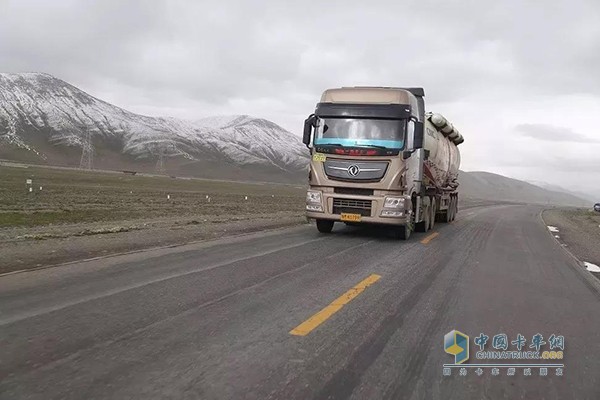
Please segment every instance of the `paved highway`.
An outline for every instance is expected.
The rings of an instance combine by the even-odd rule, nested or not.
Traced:
[[[307,226],[118,256],[0,277],[0,399],[338,399],[473,398],[600,399],[600,294],[595,283],[554,240],[539,217],[540,208],[534,206],[496,205],[462,210],[454,224],[437,225],[433,233],[414,234],[408,242],[401,242],[355,228],[337,226],[335,234],[322,236]],[[564,364],[563,376],[556,376],[556,367],[543,376],[534,368],[531,377],[518,367],[515,376],[508,376],[506,367],[496,377],[488,367],[479,377],[475,368],[466,368],[467,376],[461,376],[457,367],[444,377],[443,365],[455,361],[443,348],[443,336],[454,328],[471,336],[471,363],[476,363],[474,337],[482,333],[489,335],[488,350],[495,333],[506,333],[512,341],[520,332],[529,340],[540,332],[546,342],[551,334],[565,336],[564,360],[550,360]]]

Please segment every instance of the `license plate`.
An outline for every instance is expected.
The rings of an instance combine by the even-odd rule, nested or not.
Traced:
[[[357,222],[361,221],[361,214],[346,213],[342,213],[341,216],[341,220],[344,221]]]
[[[318,162],[325,162],[326,160],[326,155],[321,153],[314,153],[312,159],[313,157],[313,161]]]

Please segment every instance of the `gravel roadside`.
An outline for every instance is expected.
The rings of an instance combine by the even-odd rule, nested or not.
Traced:
[[[590,263],[596,266],[600,266],[600,213],[584,209],[552,209],[543,211],[543,219],[545,223],[553,233],[555,237],[562,245],[566,246],[573,255],[577,257],[580,261]],[[600,272],[589,271],[595,276],[600,280]]]
[[[113,223],[79,224],[23,230],[6,230],[0,233],[0,274],[14,271],[41,267],[90,258],[163,246],[176,245],[203,240],[207,240],[221,237],[303,224],[306,220],[302,212],[279,212],[271,215],[239,215],[227,218],[223,217],[160,219],[140,221],[120,221]]]

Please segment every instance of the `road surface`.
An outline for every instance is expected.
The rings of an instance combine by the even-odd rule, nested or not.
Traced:
[[[318,235],[313,225],[106,258],[0,277],[0,399],[344,399],[473,398],[600,399],[600,293],[594,283],[548,233],[535,206],[497,205],[462,210],[454,224],[437,224],[433,233],[415,234],[405,243],[355,228],[339,226],[332,235]],[[467,376],[460,376],[459,368],[451,368],[451,376],[443,376],[443,365],[454,363],[454,357],[444,352],[443,336],[455,328],[473,338],[481,333],[489,334],[488,351],[494,334],[506,333],[511,341],[521,332],[527,339],[527,346],[535,333],[541,333],[547,343],[550,334],[565,336],[564,360],[563,376],[556,376],[556,367],[541,377],[535,367],[530,377],[520,368],[512,377],[504,367],[496,377],[488,367],[479,377],[474,368],[466,368]],[[470,363],[477,363],[475,343],[471,343]]]

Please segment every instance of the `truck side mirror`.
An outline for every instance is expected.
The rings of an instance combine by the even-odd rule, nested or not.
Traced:
[[[303,139],[303,143],[308,147],[309,147],[311,139],[312,128],[313,128],[316,118],[314,114],[312,114],[305,120],[304,124]]]
[[[423,122],[419,121],[415,121],[414,142],[414,147],[415,149],[422,148],[424,143],[424,126]]]
[[[410,151],[406,150],[402,152],[402,156],[403,160],[405,160],[411,157],[412,153],[412,151]]]

